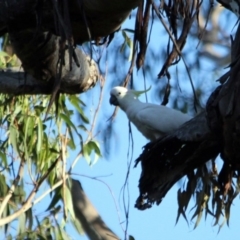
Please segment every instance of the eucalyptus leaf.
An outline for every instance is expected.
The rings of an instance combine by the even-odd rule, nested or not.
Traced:
[[[42,147],[43,133],[43,129],[42,122],[40,118],[38,118],[38,129],[37,133],[38,131],[37,137],[38,135],[37,140],[37,153],[38,153],[40,152]]]

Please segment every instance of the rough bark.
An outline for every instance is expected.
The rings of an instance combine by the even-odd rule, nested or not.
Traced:
[[[7,1],[0,0],[0,36],[8,31],[10,37],[12,46],[14,51],[22,62],[22,67],[27,75],[27,84],[19,90],[19,84],[22,84],[23,74],[20,74],[20,83],[15,83],[11,88],[10,84],[14,81],[7,82],[0,91],[6,93],[6,89],[11,91],[8,93],[14,93],[14,89],[18,88],[15,94],[47,94],[59,92],[70,93],[80,93],[85,91],[94,86],[98,79],[99,74],[97,66],[89,57],[84,55],[79,48],[75,48],[76,44],[80,44],[86,41],[95,40],[97,44],[101,38],[111,34],[119,28],[132,9],[137,6],[140,0],[120,1],[105,0],[99,1],[89,0],[57,1],[31,0],[18,1],[10,0]],[[1,82],[6,78],[10,79],[10,72],[5,76],[4,71],[1,75]],[[14,71],[12,81],[16,78]]]
[[[137,200],[135,205],[138,209],[143,210],[151,207],[155,203],[160,204],[163,198],[175,183],[180,180],[183,176],[188,174],[208,161],[209,159],[216,158],[220,151],[218,142],[215,135],[210,130],[208,124],[206,111],[204,111],[183,125],[177,130],[154,142],[151,142],[146,145],[143,152],[137,160],[137,163],[141,161],[142,173],[139,182],[140,195]]]
[[[37,37],[34,37],[34,31],[25,31],[21,32],[10,33],[11,40],[14,50],[22,61],[22,66],[24,73],[22,72],[16,73],[16,67],[13,71],[3,72],[0,73],[0,81],[3,85],[0,89],[0,93],[9,93],[7,92],[15,94],[49,94],[52,92],[55,80],[59,75],[60,42],[60,37],[58,37],[49,33],[39,33]],[[94,86],[98,79],[99,74],[97,64],[86,55],[84,55],[80,49],[76,48],[74,51],[79,64],[78,66],[74,60],[70,61],[69,51],[64,51],[64,64],[62,67],[60,79],[61,79],[60,92],[75,94],[83,92]],[[8,82],[4,83],[5,79],[8,79]],[[11,87],[10,83],[14,84]],[[13,82],[17,79],[16,83]]]
[[[4,70],[0,71],[0,93],[7,94],[19,95],[30,94],[46,94],[48,95],[52,93],[53,86],[52,82],[48,81],[48,82],[38,80],[31,75],[26,73],[20,68],[10,68],[12,69]],[[89,56],[82,56],[82,60],[87,67],[81,73],[81,68],[75,68],[75,75],[72,71],[64,76],[59,92],[61,93],[76,94],[81,93],[85,91],[94,86],[98,79],[98,70],[96,65],[93,60],[91,60]]]
[[[116,0],[84,0],[80,1],[76,0],[68,1],[69,15],[71,19],[71,25],[74,38],[76,44],[80,44],[89,40],[89,34],[86,28],[89,28],[91,35],[91,39],[94,40],[108,35],[115,31],[120,27],[122,23],[130,13],[132,9],[136,7],[141,1],[139,0],[124,0],[120,1]],[[35,29],[37,25],[36,20],[37,16],[41,18],[41,26],[46,31],[56,32],[51,1],[27,0],[18,1],[10,0],[6,1],[4,0],[0,0],[0,33],[6,32],[9,24],[15,29]]]
[[[72,179],[71,194],[72,192],[72,199],[74,210],[76,217],[80,222],[85,232],[91,240],[115,240],[119,239],[106,225],[99,214],[85,194],[79,181]]]
[[[239,45],[240,39],[240,25],[238,25],[238,29],[235,38],[232,42],[232,61],[229,76],[224,83],[213,105],[214,105],[219,112],[220,119],[222,126],[221,132],[223,149],[222,157],[225,163],[226,164],[231,166],[232,170],[236,170],[240,171],[240,161],[239,163],[240,155],[240,138],[239,140],[240,132],[240,71],[240,49]]]

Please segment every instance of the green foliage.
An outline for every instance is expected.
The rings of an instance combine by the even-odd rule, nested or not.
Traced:
[[[219,231],[226,222],[229,226],[230,213],[230,209],[233,201],[239,193],[240,189],[240,180],[238,179],[235,186],[232,184],[231,189],[226,196],[222,196],[219,190],[219,185],[216,177],[217,175],[214,162],[213,160],[212,169],[208,169],[205,164],[201,167],[191,173],[187,175],[186,188],[178,190],[178,211],[176,220],[176,224],[181,216],[182,215],[187,222],[186,211],[191,198],[195,198],[195,206],[189,211],[193,211],[191,221],[195,221],[194,229],[198,226],[201,220],[204,214],[206,219],[208,214],[213,217],[214,217],[215,221],[214,226],[219,225]]]
[[[84,113],[83,108],[86,105],[75,95],[68,96],[62,95],[59,100],[59,107],[58,116],[55,116],[55,111],[53,108],[45,122],[44,120],[49,97],[41,96],[20,96],[16,97],[12,96],[0,95],[0,122],[1,126],[0,153],[0,166],[2,170],[0,174],[0,193],[1,201],[4,205],[0,212],[3,218],[11,215],[21,208],[35,190],[34,186],[40,185],[44,182],[53,187],[61,180],[61,176],[66,174],[63,170],[62,165],[66,164],[66,158],[71,150],[75,150],[77,145],[83,148],[79,150],[89,163],[95,163],[99,156],[101,156],[99,145],[96,141],[86,136],[84,141],[82,135],[87,133],[87,124],[89,124],[89,119]],[[52,199],[47,210],[50,214],[46,217],[42,219],[33,217],[32,209],[30,208],[17,217],[17,239],[69,239],[64,229],[66,223],[70,221],[79,233],[83,233],[80,223],[75,219],[70,192],[65,183],[56,188]],[[10,56],[5,50],[9,42],[8,34],[3,38],[2,50],[0,53],[0,68],[12,67],[16,65],[16,55]],[[56,216],[64,210],[70,213],[68,219],[62,219],[63,224],[59,225],[60,218]],[[10,222],[4,226],[5,232],[7,239],[12,239],[12,235],[7,235],[10,226],[14,223]],[[74,113],[79,113],[79,125],[73,124]],[[31,183],[33,187],[31,191],[25,192],[27,181]],[[95,153],[95,157],[92,162],[90,155]],[[73,110],[70,110],[69,105],[73,106]],[[58,205],[59,201],[64,203]],[[70,170],[74,167],[70,165]],[[56,164],[56,167],[50,168]],[[13,192],[9,191],[11,187]],[[61,151],[64,147],[65,151]],[[4,199],[8,200],[4,203]]]
[[[0,53],[0,68],[5,68],[10,57],[6,52],[2,51]]]
[[[94,164],[101,155],[100,147],[97,141],[92,138],[92,133],[87,131],[88,128],[93,129],[88,118],[84,113],[83,108],[85,106],[78,96],[73,95],[69,96],[65,95],[60,95],[57,117],[53,107],[44,121],[49,99],[49,96],[16,96],[0,95],[0,129],[1,133],[0,144],[0,199],[1,203],[0,210],[2,217],[0,221],[0,226],[4,218],[11,216],[18,221],[8,221],[4,226],[5,235],[7,239],[17,236],[16,239],[71,239],[64,230],[67,223],[71,222],[79,233],[83,233],[81,226],[75,217],[68,180],[77,159],[74,160],[72,165],[68,162],[68,158],[73,150],[77,150],[79,156],[83,155],[89,164]],[[43,198],[47,196],[47,191],[53,195],[49,205],[43,215],[38,216],[39,212],[33,214],[32,203],[33,207]],[[14,235],[9,234],[9,229],[13,227],[17,230]],[[21,214],[16,214],[19,209]],[[78,112],[79,119],[76,117]],[[32,195],[35,198],[31,200]]]
[[[9,36],[8,34],[5,34],[4,39],[3,37],[2,45],[0,49],[0,69],[4,69],[8,67],[10,67],[19,66],[17,62],[17,57],[14,53],[12,56],[7,53],[6,51],[9,44],[10,43]]]
[[[131,61],[133,56],[132,57],[133,53],[133,42],[130,37],[129,38],[126,32],[127,32],[126,28],[125,30],[122,30],[122,35],[124,39],[124,41],[120,49],[120,52],[122,52],[127,48],[125,47],[129,47],[130,51],[129,54],[128,61]]]
[[[99,142],[94,141],[90,141],[88,142],[84,145],[83,146],[83,154],[89,165],[92,165],[96,163],[99,157],[101,157],[100,147],[98,143]],[[95,156],[93,160],[94,161],[91,161],[91,157],[90,157],[92,152],[94,152]]]

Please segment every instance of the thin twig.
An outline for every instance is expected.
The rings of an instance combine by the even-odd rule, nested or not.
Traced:
[[[99,101],[96,109],[94,114],[91,126],[88,136],[87,140],[88,142],[91,138],[92,140],[93,135],[93,131],[96,124],[96,122],[100,108],[102,103],[103,95],[103,91],[105,83],[105,76],[104,78],[101,74],[100,79],[100,92]],[[107,66],[106,68],[106,73],[107,71]]]
[[[129,184],[129,182],[130,170],[133,158],[133,154],[134,144],[132,132],[130,124],[130,120],[129,122],[129,142],[132,143],[132,154],[130,158],[130,163],[128,160],[127,165],[127,172],[126,176],[125,181],[121,190],[122,190],[123,194],[123,202],[125,215],[126,219],[125,236],[125,240],[127,240],[127,236],[129,221],[130,202]],[[125,195],[125,191],[127,188],[127,204],[125,200],[126,199]],[[129,159],[129,149],[128,152],[127,156]]]
[[[68,174],[71,174],[71,172],[78,161],[80,157],[82,157],[83,154],[82,149],[78,155],[77,155],[72,164],[70,167],[69,171],[68,169]]]
[[[61,179],[50,188],[46,191],[39,197],[33,202],[33,205],[35,205],[40,201],[48,194],[54,190],[58,187],[63,183],[63,179]],[[71,172],[73,169],[75,165],[79,159],[82,155],[82,150],[76,157],[71,166],[70,169],[69,169],[67,174],[65,174],[65,181],[69,178],[72,173]]]
[[[57,158],[54,163],[50,166],[49,170],[44,174],[36,184],[33,190],[32,190],[24,204],[21,207],[21,208],[16,211],[12,214],[6,217],[0,219],[0,226],[2,226],[11,222],[29,209],[34,205],[35,205],[33,201],[32,201],[40,187],[44,181],[49,175],[50,173],[55,167],[60,158]]]
[[[126,87],[127,87],[128,84],[130,80],[130,78],[132,75],[134,69],[136,56],[137,49],[136,38],[134,41],[133,47],[133,51],[131,63],[126,77],[123,83],[123,86]],[[119,107],[115,107],[114,111],[110,117],[107,121],[113,120],[117,114],[118,108]]]
[[[24,169],[24,162],[22,158],[20,164],[18,171],[18,174],[17,175],[13,182],[13,183],[9,190],[7,195],[4,198],[1,204],[0,209],[0,217],[1,217],[4,210],[7,204],[11,198],[14,192],[16,187],[21,179],[23,175]]]
[[[42,200],[45,196],[49,194],[54,190],[60,186],[62,185],[63,181],[63,179],[61,179],[56,183],[52,186],[52,187],[47,190],[40,196],[34,201],[33,200],[32,206],[36,205],[36,204]],[[67,180],[70,176],[71,175],[67,174],[65,176],[65,180]]]
[[[210,0],[210,7],[207,15],[205,24],[200,35],[198,43],[196,47],[196,49],[198,48],[204,35],[206,31],[207,26],[211,12],[212,12],[214,5],[213,0]],[[198,19],[198,24],[199,22],[199,17]]]
[[[63,136],[61,140],[62,156],[62,171],[63,187],[62,185],[63,189],[63,199],[64,205],[63,203],[64,213],[64,219],[67,220],[67,213],[66,204],[67,206],[66,201],[66,156],[67,140],[68,132],[68,128],[66,128],[66,132],[64,138]]]
[[[116,200],[114,193],[109,185],[104,181],[98,178],[103,177],[107,177],[109,176],[104,176],[92,177],[82,174],[73,173],[70,175],[75,175],[88,178],[92,180],[95,180],[100,182],[104,184],[108,189],[113,199],[114,204],[117,212],[119,224],[120,225],[123,232],[125,233],[125,231],[122,226],[122,222],[121,220],[119,207]]]
[[[193,83],[192,77],[191,76],[190,71],[185,60],[185,59],[182,54],[180,49],[179,49],[178,45],[166,24],[162,17],[159,13],[157,8],[153,1],[154,0],[151,0],[152,4],[153,7],[156,13],[164,27],[173,43],[176,50],[179,55],[182,59],[188,75],[190,81],[191,87],[193,91],[194,97],[194,103],[195,101],[194,107],[196,112],[196,106],[198,102],[197,99],[197,97]],[[195,16],[198,12],[197,10],[192,16],[192,22]]]

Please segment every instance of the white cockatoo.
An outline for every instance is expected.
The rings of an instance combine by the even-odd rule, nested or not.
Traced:
[[[165,134],[170,132],[176,129],[181,125],[192,118],[190,116],[181,112],[165,106],[149,103],[145,103],[138,100],[139,95],[146,92],[150,90],[150,88],[145,91],[139,91],[129,90],[125,87],[117,86],[112,89],[110,93],[110,103],[121,108],[126,114],[128,118],[146,138],[152,141],[157,139]]]

